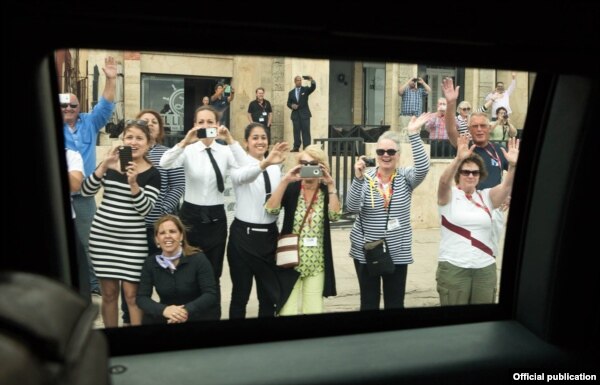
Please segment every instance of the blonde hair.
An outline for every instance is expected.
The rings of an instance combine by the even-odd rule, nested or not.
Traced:
[[[458,104],[456,112],[459,113],[462,108],[471,108],[472,110],[472,107],[468,101],[462,101]]]
[[[298,162],[301,158],[302,154],[305,153],[310,156],[315,160],[324,165],[329,172],[330,168],[329,166],[328,159],[326,154],[320,145],[315,144],[305,147],[303,151],[299,153],[297,158]]]

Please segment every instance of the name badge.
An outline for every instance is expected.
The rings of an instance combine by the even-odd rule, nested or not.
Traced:
[[[268,115],[267,114],[266,111],[263,111],[262,114],[264,116]]]
[[[400,227],[400,226],[399,222],[397,218],[393,218],[395,219],[390,219],[388,222],[388,228],[387,226],[388,231],[394,230]]]
[[[309,247],[317,247],[317,238],[315,237],[306,237],[304,238],[303,239],[303,245]]]
[[[264,122],[264,118],[262,117],[260,117],[259,120],[259,122]]]

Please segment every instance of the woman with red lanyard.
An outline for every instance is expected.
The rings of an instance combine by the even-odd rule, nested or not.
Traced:
[[[319,145],[309,145],[298,156],[298,164],[290,169],[283,178],[265,205],[268,214],[279,215],[280,208],[284,208],[284,216],[281,234],[299,234],[299,246],[300,264],[294,268],[279,268],[278,273],[281,286],[281,296],[280,303],[276,305],[278,315],[290,315],[323,313],[323,297],[336,296],[336,290],[329,222],[338,220],[341,214],[341,208],[334,181],[330,174],[326,155]],[[321,167],[323,177],[318,178],[300,178],[301,167],[310,165]]]
[[[469,139],[465,136],[460,136],[457,141],[457,156],[448,166],[440,178],[438,189],[438,204],[441,217],[441,236],[438,267],[436,275],[437,285],[441,305],[456,305],[493,303],[496,296],[497,278],[496,263],[493,247],[493,228],[492,211],[500,206],[510,194],[513,182],[519,151],[519,141],[511,137],[508,142],[508,151],[500,148],[508,164],[508,170],[501,183],[492,188],[477,190],[478,184],[487,177],[487,170],[481,157],[473,152],[477,145],[468,146]],[[457,185],[452,187],[452,178]]]
[[[425,178],[429,170],[430,162],[419,133],[421,126],[435,115],[431,113],[424,113],[418,118],[412,117],[407,129],[414,160],[414,167],[399,167],[400,151],[400,138],[397,133],[388,131],[379,137],[376,150],[378,167],[366,170],[365,159],[358,160],[355,165],[355,176],[350,187],[346,203],[348,211],[359,213],[350,235],[351,243],[350,255],[353,259],[359,283],[361,310],[374,310],[380,308],[381,286],[383,282],[384,309],[403,308],[407,273],[407,265],[413,262],[412,253],[412,230],[410,222],[410,212],[412,192]],[[366,262],[363,249],[365,242],[385,239],[395,270],[388,274],[377,276],[370,275]]]

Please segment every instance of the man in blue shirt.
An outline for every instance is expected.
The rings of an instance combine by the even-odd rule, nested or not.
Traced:
[[[84,163],[84,177],[88,176],[96,169],[96,139],[99,131],[108,122],[112,115],[116,90],[117,64],[113,57],[107,57],[103,68],[106,78],[105,87],[99,102],[90,113],[80,113],[80,104],[77,95],[70,94],[70,103],[61,102],[60,106],[63,118],[63,128],[65,147],[80,153]],[[77,191],[72,196],[73,208],[75,212],[75,227],[86,252],[90,268],[90,289],[92,293],[100,294],[100,290],[98,282],[89,259],[89,235],[91,226],[96,209],[95,197],[84,197]]]

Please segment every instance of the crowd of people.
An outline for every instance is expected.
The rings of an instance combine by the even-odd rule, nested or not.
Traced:
[[[118,299],[122,297],[123,324],[171,323],[223,319],[221,279],[226,254],[232,287],[228,319],[246,318],[246,310],[254,281],[259,305],[258,317],[269,317],[324,313],[324,298],[337,295],[330,222],[340,219],[343,208],[326,154],[319,145],[311,145],[309,96],[317,87],[312,76],[296,76],[287,100],[295,133],[292,147],[287,142],[271,143],[272,108],[260,86],[248,109],[248,121],[241,144],[231,135],[228,108],[236,90],[220,83],[195,111],[193,124],[181,141],[171,148],[164,146],[165,127],[160,113],[150,109],[140,110],[132,120],[126,120],[121,145],[113,148],[97,166],[95,158],[95,135],[111,116],[115,92],[116,61],[108,56],[103,69],[107,79],[101,100],[90,113],[81,113],[76,95],[61,98],[73,217],[75,221],[81,295],[101,294],[101,313],[105,327],[118,327]],[[495,259],[499,251],[499,233],[503,225],[503,211],[508,207],[519,151],[515,128],[508,120],[508,97],[514,88],[514,81],[505,93],[500,82],[479,109],[471,114],[471,104],[463,101],[457,105],[459,90],[448,77],[442,81],[443,98],[438,100],[436,113],[422,113],[422,106],[415,99],[432,90],[421,78],[413,78],[401,86],[402,113],[408,117],[406,130],[412,153],[412,164],[400,164],[401,136],[393,130],[379,136],[374,166],[363,157],[356,159],[352,181],[346,197],[346,210],[358,214],[350,234],[350,256],[353,260],[360,294],[360,310],[379,310],[382,291],[384,309],[404,308],[408,265],[412,263],[411,195],[429,173],[430,161],[419,132],[425,127],[435,138],[447,142],[454,157],[440,176],[437,194],[441,234],[436,280],[441,306],[495,302],[497,281]],[[296,234],[299,262],[293,267],[281,267],[276,264],[277,237]],[[390,260],[391,270],[374,274],[366,260],[365,243],[383,240],[383,255]],[[229,175],[236,197],[235,219],[228,225],[224,203],[225,176]],[[498,128],[507,148],[490,142]],[[284,172],[281,166],[288,156],[294,156],[295,164]],[[96,209],[94,195],[103,191]],[[491,110],[495,119],[491,123],[485,111]],[[315,173],[305,175],[306,166]],[[276,222],[282,212],[281,228]]]

